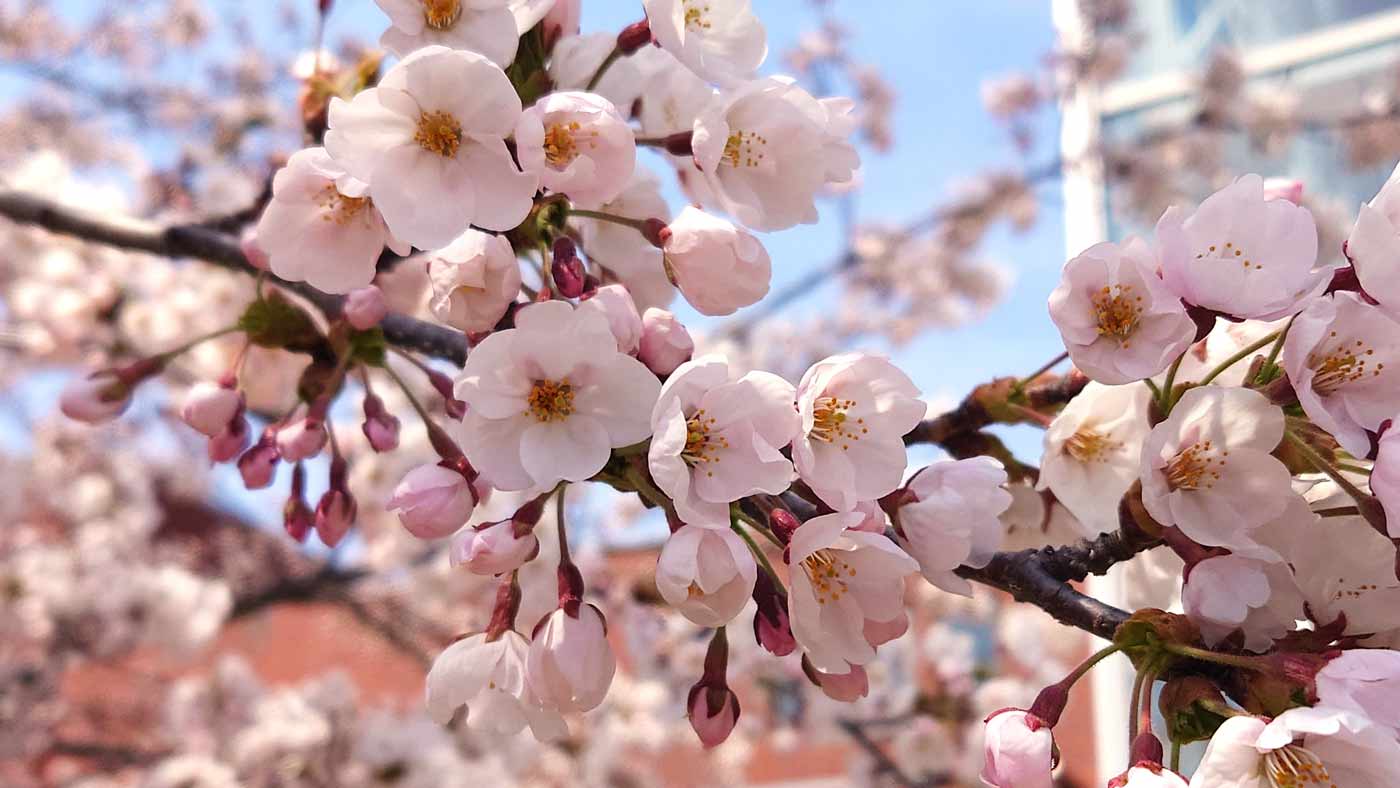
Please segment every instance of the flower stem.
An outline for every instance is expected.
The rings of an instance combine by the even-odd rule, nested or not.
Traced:
[[[1122,646],[1114,644],[1101,649],[1090,656],[1060,682],[1067,690],[1100,662],[1109,656],[1122,650]]]
[[[783,587],[782,582],[766,555],[748,532],[736,522],[731,519],[731,529],[737,533],[746,543],[759,564],[779,588]]]
[[[597,86],[610,67],[623,55],[622,47],[614,46],[590,79],[585,88],[586,91],[594,91]]]
[[[645,226],[645,220],[630,218],[604,212],[570,207],[567,211],[569,215],[609,222],[630,227],[642,232]]]
[[[1265,382],[1273,378],[1272,372],[1287,336],[1297,316],[1295,314],[1280,332],[1264,364],[1261,368],[1256,381]]]
[[[1180,772],[1181,751],[1182,747],[1180,740],[1172,739],[1171,744],[1170,769],[1175,772]]]
[[[1200,661],[1252,670],[1262,670],[1268,665],[1264,658],[1242,655],[1227,654],[1175,643],[1162,643],[1161,648],[1170,653]]]
[[[222,336],[243,330],[238,326],[232,325],[197,337],[173,349],[157,354],[162,362],[166,362],[192,349],[202,343]]]
[[[1169,367],[1165,381],[1160,392],[1160,399],[1161,409],[1164,415],[1169,415],[1171,409],[1173,396],[1173,391],[1177,374],[1186,353],[1182,353]]]
[[[1130,694],[1129,727],[1128,735],[1129,747],[1137,739],[1139,728],[1140,702],[1143,684],[1147,670],[1137,671]]]
[[[565,514],[565,495],[567,488],[567,483],[561,482],[557,489],[556,502],[556,524],[561,566],[572,564],[571,560],[567,536]]]
[[[742,511],[737,505],[732,508],[732,514],[751,528],[757,531],[776,546],[780,548],[784,547],[781,541],[772,533],[771,529],[767,528],[755,518]]]
[[[426,426],[431,423],[431,418],[424,406],[422,405],[406,383],[393,369],[390,365],[385,364],[382,368],[386,373],[397,385],[403,393]],[[368,379],[366,376],[366,385],[368,389]]]
[[[1356,501],[1361,502],[1368,500],[1369,496],[1348,479],[1335,467],[1304,440],[1290,431],[1285,431],[1285,439],[1318,470],[1326,474]]]
[[[1017,390],[1021,389],[1068,358],[1068,351],[1061,353],[1030,374],[1020,380],[1016,385]]]
[[[1201,380],[1199,385],[1207,385],[1230,367],[1248,357],[1257,351],[1281,338],[1284,332],[1278,331],[1271,333],[1242,349],[1222,362],[1213,369]]]

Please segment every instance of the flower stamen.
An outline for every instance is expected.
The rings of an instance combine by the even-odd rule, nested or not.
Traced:
[[[1206,440],[1183,448],[1167,465],[1165,469],[1168,487],[1170,491],[1184,490],[1211,489],[1220,478],[1229,452],[1225,450],[1216,458],[1212,441]]]
[[[863,418],[858,418],[853,421],[849,419],[848,411],[857,405],[857,400],[826,396],[816,399],[814,403],[814,424],[809,434],[811,438],[828,443],[841,443],[843,451],[849,449],[849,442],[858,440],[869,431]]]
[[[1132,293],[1133,285],[1104,285],[1091,299],[1096,320],[1098,335],[1108,337],[1117,341],[1122,348],[1130,347],[1130,339],[1137,329],[1141,318],[1143,297]]]
[[[420,114],[413,140],[424,149],[447,158],[455,157],[462,142],[462,126],[452,114],[441,111],[428,112],[423,110]]]
[[[577,120],[566,123],[551,124],[546,131],[544,143],[545,157],[548,164],[555,169],[564,169],[578,157],[581,142],[591,148],[596,146],[596,132],[581,133],[581,125]]]
[[[1305,788],[1309,786],[1324,786],[1328,788],[1338,788],[1320,758],[1313,752],[1299,745],[1291,744],[1265,754],[1263,768],[1272,788]]]
[[[1077,461],[1084,463],[1107,461],[1106,455],[1123,447],[1122,442],[1112,440],[1106,435],[1089,427],[1081,427],[1063,444],[1063,451]]]
[[[706,0],[684,0],[683,4],[684,10],[684,22],[687,29],[693,31],[708,30],[713,26],[708,17],[711,8]]]
[[[557,382],[546,379],[535,381],[527,399],[526,415],[530,415],[542,423],[565,421],[574,411],[574,391],[567,378]]]
[[[745,167],[757,167],[765,155],[764,151],[768,142],[766,138],[754,132],[734,131],[727,137],[721,160],[734,168]]]
[[[461,0],[422,0],[424,19],[428,27],[441,31],[449,29],[459,20],[462,10]]]
[[[1325,355],[1315,353],[1308,359],[1308,367],[1315,371],[1312,380],[1314,390],[1323,397],[1332,394],[1344,385],[1361,379],[1369,375],[1373,377],[1379,376],[1384,368],[1383,362],[1369,368],[1370,357],[1374,355],[1374,349],[1369,347],[1363,340],[1358,339],[1351,345],[1340,345]],[[1332,331],[1330,337],[1336,339],[1337,331]]]
[[[322,221],[332,221],[342,227],[347,225],[351,222],[367,207],[372,203],[369,197],[350,197],[343,194],[332,184],[326,184],[317,195],[315,201],[323,208]]]
[[[710,433],[717,421],[714,417],[706,417],[706,409],[700,409],[687,420],[687,442],[681,454],[682,460],[691,468],[720,462],[720,450],[730,448],[726,437]],[[713,476],[713,471],[706,470],[707,476]]]
[[[801,561],[801,567],[813,586],[819,605],[825,605],[828,601],[835,602],[850,590],[844,578],[854,578],[857,574],[856,569],[841,558],[834,550],[818,550]]]

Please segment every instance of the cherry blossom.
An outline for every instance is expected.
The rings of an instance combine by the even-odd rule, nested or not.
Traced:
[[[257,225],[257,244],[269,260],[271,272],[288,281],[305,281],[324,292],[343,293],[368,285],[374,278],[378,257],[386,245],[399,254],[409,253],[410,247],[392,235],[371,198],[367,183],[351,175],[321,147],[298,150],[273,179],[273,197]]]
[[[1192,567],[1183,586],[1182,599],[1186,614],[1198,625],[1206,643],[1215,647],[1237,629],[1243,632],[1245,649],[1258,652],[1266,651],[1274,641],[1293,630],[1296,622],[1305,617],[1303,599],[1287,566],[1280,562],[1268,562],[1236,555],[1210,556]]]
[[[1395,169],[1372,200],[1360,207],[1358,215],[1346,241],[1345,251],[1352,264],[1361,287],[1372,297],[1393,314],[1400,315],[1400,267],[1395,264],[1400,257],[1400,164]]]
[[[584,204],[606,203],[617,197],[627,186],[634,172],[636,148],[631,128],[610,101],[595,93],[581,92],[557,92],[544,97],[523,112],[517,123],[514,134],[519,161],[525,171],[538,177],[542,188],[569,196],[572,202]]]
[[[470,332],[490,331],[499,321],[520,293],[521,279],[519,265],[509,242],[502,236],[468,229],[446,246],[428,254],[428,275],[433,291],[429,306],[435,317],[451,326]]]
[[[1316,690],[1319,705],[1354,713],[1389,729],[1394,733],[1400,732],[1400,668],[1400,652],[1388,649],[1359,648],[1347,650],[1330,660],[1315,676]]]
[[[1280,515],[1289,503],[1290,475],[1286,467],[1270,454],[1284,436],[1284,413],[1256,390],[1209,386],[1188,390],[1177,403],[1167,420],[1153,428],[1143,447],[1141,472],[1143,504],[1152,517],[1163,525],[1174,525],[1198,544],[1223,547],[1242,554],[1270,557],[1274,552],[1258,544],[1250,534],[1262,524]]]
[[[1333,709],[1304,707],[1288,710],[1270,722],[1251,716],[1232,717],[1224,722],[1212,738],[1190,784],[1194,788],[1273,788],[1286,785],[1341,785],[1358,788],[1380,788],[1397,784],[1400,779],[1400,746],[1389,732],[1352,713]]]
[[[1169,209],[1157,224],[1157,239],[1162,248],[1162,276],[1167,286],[1187,303],[1239,318],[1272,320],[1298,312],[1330,282],[1330,272],[1316,268],[1318,246],[1316,225],[1310,211],[1283,199],[1265,199],[1261,177],[1247,174],[1206,199],[1191,215],[1178,208]]]
[[[393,235],[422,249],[442,248],[472,225],[491,230],[507,231],[520,223],[531,209],[538,179],[517,169],[505,144],[521,114],[520,100],[499,66],[473,52],[430,46],[419,49],[387,71],[376,87],[361,92],[348,102],[335,97],[330,104],[325,146],[331,157],[354,177],[368,184],[368,192]]]
[[[181,409],[181,417],[184,422],[197,431],[211,438],[224,433],[237,418],[241,417],[244,409],[244,398],[234,387],[208,381],[201,381],[192,386],[187,394]]]
[[[518,35],[515,16],[508,6],[508,0],[374,0],[390,19],[391,27],[380,37],[380,46],[403,58],[423,47],[434,45],[480,53],[503,67],[510,65],[516,54]]]
[[[797,385],[796,402],[803,426],[793,445],[793,460],[798,474],[826,504],[839,511],[853,510],[859,501],[872,501],[898,488],[908,462],[903,437],[923,419],[928,405],[918,398],[919,391],[907,376],[883,357],[861,353],[848,353],[824,359],[811,367]]]
[[[638,271],[649,268],[660,270],[662,266],[662,253],[633,228],[615,223],[582,218],[572,219],[570,225],[576,228],[590,260],[603,266],[626,282]],[[661,194],[659,181],[650,171],[639,167],[634,170],[630,180],[620,192],[612,198],[599,204],[580,204],[580,206],[619,216],[664,219],[670,215],[666,201]]]
[[[1149,763],[1142,763],[1134,766],[1122,775],[1108,782],[1108,788],[1188,788],[1188,782],[1177,773],[1163,767],[1159,764]]]
[[[539,542],[533,531],[533,524],[518,523],[513,519],[461,530],[453,539],[450,557],[453,566],[464,566],[467,570],[479,575],[497,575],[517,569],[537,554],[539,550]]]
[[[1037,489],[1048,489],[1091,535],[1118,528],[1118,502],[1138,478],[1142,445],[1149,433],[1148,410],[1152,392],[1144,385],[1106,386],[1092,382],[1054,418],[1046,430]]]
[[[592,604],[583,604],[572,615],[562,606],[539,623],[529,649],[526,677],[530,685],[547,706],[563,711],[588,711],[599,705],[607,693],[616,669],[615,659],[606,637],[606,626],[601,613]]]
[[[720,316],[731,314],[738,309],[755,303],[767,294],[771,277],[771,261],[765,248],[752,234],[725,221],[688,205],[662,232],[664,263],[668,276],[695,309],[705,315]]]
[[[1372,448],[1368,432],[1377,432],[1382,423],[1400,413],[1400,354],[1393,339],[1400,334],[1400,322],[1370,304],[1356,293],[1339,292],[1329,297],[1317,299],[1294,320],[1283,345],[1282,364],[1299,402],[1313,423],[1327,431],[1350,453],[1365,458]]]
[[[821,515],[805,522],[793,534],[787,553],[791,587],[790,608],[793,634],[813,666],[821,672],[847,674],[850,665],[863,665],[875,658],[875,647],[902,634],[907,624],[903,603],[904,577],[918,569],[918,564],[885,536],[850,529],[863,518],[856,512]]]
[[[907,483],[900,504],[893,515],[901,544],[916,561],[925,579],[943,590],[966,596],[971,595],[971,585],[953,572],[960,565],[984,567],[1003,540],[1003,526],[999,517],[1012,503],[1012,495],[1003,488],[1008,478],[1000,462],[990,457],[974,457],[969,459],[937,462],[919,471]]]
[[[862,665],[848,665],[846,670],[839,672],[824,672],[813,667],[809,659],[804,657],[802,664],[804,672],[822,691],[827,697],[839,702],[852,703],[869,695],[869,674]]]
[[[651,306],[642,315],[642,335],[639,342],[638,357],[650,369],[659,376],[669,375],[682,364],[691,359],[695,347],[694,342],[683,324],[669,311]]]
[[[365,331],[379,325],[388,313],[389,308],[382,291],[377,287],[371,285],[356,289],[347,294],[343,314],[348,323],[357,330]]]
[[[743,540],[725,526],[685,525],[670,536],[663,547],[656,568],[656,584],[663,598],[689,620],[702,627],[721,627],[738,615],[752,594],[758,569],[753,557]]]
[[[1121,244],[1106,242],[1092,246],[1066,264],[1060,285],[1050,295],[1048,308],[1075,365],[1089,377],[1104,384],[1122,384],[1154,376],[1168,367],[1193,341],[1196,329],[1176,294],[1167,288],[1157,273],[1159,262],[1156,252],[1143,240],[1133,237]]]
[[[819,219],[813,198],[826,185],[849,183],[860,163],[857,155],[845,138],[853,125],[844,117],[851,107],[837,99],[817,100],[789,79],[769,78],[752,82],[717,99],[695,119],[692,144],[695,162],[720,206],[747,227],[767,231],[784,229],[800,223],[814,223]]]
[[[1370,478],[1371,489],[1382,505],[1386,518],[1388,535],[1400,539],[1400,430],[1393,426],[1381,435],[1377,445],[1377,454]]]
[[[984,784],[996,788],[1049,788],[1053,787],[1054,742],[1050,727],[1043,721],[1028,712],[1017,709],[1004,709],[987,717],[984,744],[985,760],[980,776]]]
[[[620,353],[606,320],[595,311],[578,310],[564,302],[553,301],[525,307],[516,314],[516,328],[492,334],[472,351],[456,381],[455,393],[469,408],[462,427],[467,458],[496,489],[509,490],[550,487],[561,480],[582,481],[603,469],[612,448],[634,444],[650,435],[650,414],[661,387],[657,379],[640,361]]]
[[[721,84],[749,79],[767,56],[766,32],[762,22],[752,13],[750,0],[644,0],[643,4],[656,41],[704,79]]]
[[[462,527],[470,517],[478,500],[469,483],[460,473],[437,464],[424,464],[408,472],[394,490],[386,505],[389,510],[396,511],[404,527],[412,534],[421,539],[434,539],[448,536]]]
[[[527,655],[531,644],[519,633],[507,630],[494,640],[484,632],[456,641],[435,659],[426,679],[426,702],[429,713],[439,724],[447,725],[460,711],[463,722],[475,729],[506,735],[518,733],[528,725],[536,738],[542,741],[556,740],[568,733],[560,713],[543,706],[527,680]],[[477,711],[472,714],[469,704]]]
[[[787,489],[793,478],[793,465],[781,452],[798,432],[799,419],[793,408],[793,386],[774,374],[756,371],[732,380],[727,363],[720,356],[707,356],[683,364],[672,373],[661,390],[651,417],[652,440],[648,452],[648,465],[658,487],[670,497],[681,520],[696,525],[728,525],[730,503],[744,496],[762,492],[776,495]]]
[[[617,342],[618,351],[627,354],[637,356],[643,333],[643,323],[635,304],[627,288],[621,285],[614,284],[599,287],[579,302],[579,311],[596,311],[607,320],[611,331]]]

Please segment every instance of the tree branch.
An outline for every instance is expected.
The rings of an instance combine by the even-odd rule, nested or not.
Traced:
[[[1002,378],[977,388],[952,410],[923,421],[904,437],[905,444],[930,443],[944,445],[954,441],[960,436],[970,434],[997,423],[1022,423],[1023,417],[1012,420],[997,417],[986,408],[985,399],[999,388],[1008,389],[1015,382],[1015,378]],[[1026,406],[1032,410],[1042,411],[1066,404],[1081,392],[1090,380],[1081,373],[1073,371],[1060,376],[1044,376],[1038,381],[1025,387],[1022,393]]]
[[[95,243],[172,258],[194,258],[237,272],[255,275],[261,272],[250,264],[242,252],[238,240],[230,234],[195,224],[164,226],[138,219],[96,217],[38,196],[17,191],[0,191],[0,214],[18,223],[34,225],[56,233]],[[386,339],[396,346],[463,365],[467,354],[466,338],[460,332],[392,312],[381,323]],[[338,316],[343,305],[344,297],[326,294],[304,283],[286,281],[269,274],[271,281],[309,300],[330,317]]]

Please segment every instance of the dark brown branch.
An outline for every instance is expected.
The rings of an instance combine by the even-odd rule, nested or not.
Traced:
[[[259,273],[246,259],[236,238],[229,234],[198,225],[179,225],[164,227],[145,221],[127,218],[100,218],[34,195],[14,191],[0,192],[0,215],[22,224],[31,224],[53,232],[96,243],[173,258],[194,258],[234,271],[255,275]],[[389,342],[403,349],[446,360],[462,365],[468,352],[465,338],[460,332],[392,312],[381,325]],[[343,297],[326,294],[307,285],[270,277],[271,281],[307,299],[332,318],[340,313]]]
[[[978,387],[953,409],[933,418],[923,421],[904,437],[906,445],[921,443],[947,444],[958,436],[974,433],[995,423],[1020,423],[1024,418],[1009,419],[995,416],[985,404],[988,399],[1005,399],[1017,379],[1003,378]],[[1089,383],[1088,378],[1077,372],[1072,371],[1061,376],[1045,376],[1025,387],[1023,393],[1025,407],[1038,411],[1051,410],[1067,403]]]
[[[937,777],[930,780],[917,780],[904,773],[897,763],[868,735],[862,722],[848,719],[838,719],[837,724],[874,762],[874,775],[887,777],[905,788],[933,788],[949,784],[945,778]]]

